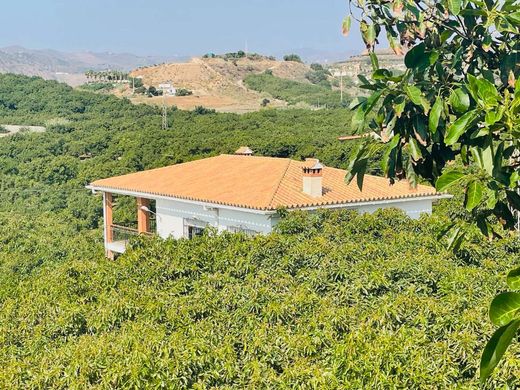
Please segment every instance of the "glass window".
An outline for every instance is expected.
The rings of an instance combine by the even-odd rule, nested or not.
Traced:
[[[258,232],[254,230],[250,229],[246,228],[248,227],[236,226],[230,226],[226,229],[229,231],[233,233],[243,233],[249,236],[254,236],[258,234]]]
[[[199,236],[203,235],[205,228],[207,224],[204,221],[188,219],[184,219],[184,237],[191,239],[197,236]]]
[[[202,236],[204,232],[204,228],[202,228],[194,226],[188,226],[188,233],[187,235],[190,240],[196,236]]]

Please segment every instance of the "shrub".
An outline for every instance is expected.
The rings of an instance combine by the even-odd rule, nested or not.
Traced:
[[[188,96],[193,94],[194,93],[190,90],[182,88],[178,88],[176,91],[176,96]]]
[[[138,94],[143,94],[147,93],[147,91],[146,87],[142,86],[135,88],[135,93]]]
[[[147,95],[151,97],[154,96],[162,96],[163,92],[162,90],[159,90],[154,87],[155,86],[150,86],[147,91]]]
[[[284,61],[288,61],[303,63],[303,62],[299,56],[295,54],[288,54],[283,57]]]
[[[198,115],[203,115],[212,114],[216,113],[216,110],[207,108],[202,106],[198,106],[194,108],[193,113],[197,114]]]

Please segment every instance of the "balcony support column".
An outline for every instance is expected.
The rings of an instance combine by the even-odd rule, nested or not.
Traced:
[[[107,244],[113,242],[113,232],[112,228],[113,222],[113,195],[107,192],[103,192],[103,206],[104,226],[104,230],[105,248],[106,248]],[[114,259],[114,254],[110,249],[105,249],[105,252],[106,257],[110,259]]]
[[[143,210],[143,208],[150,208],[150,200],[145,198],[137,197],[137,212],[138,232],[139,234],[146,233],[150,233],[150,212]]]

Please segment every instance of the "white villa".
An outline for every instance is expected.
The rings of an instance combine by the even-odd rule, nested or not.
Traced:
[[[86,188],[103,193],[104,223],[104,238],[107,257],[113,258],[115,254],[123,253],[130,234],[156,234],[164,238],[191,238],[202,233],[206,227],[213,227],[220,231],[244,232],[251,235],[271,232],[278,221],[277,209],[283,207],[289,210],[315,210],[321,208],[348,208],[370,213],[380,208],[394,207],[404,210],[411,218],[418,218],[421,213],[432,213],[432,202],[448,196],[437,192],[434,188],[422,185],[412,189],[407,181],[401,181],[391,185],[386,178],[365,175],[363,191],[359,190],[356,183],[346,184],[344,180],[347,171],[324,166],[317,160],[296,161],[291,159],[253,156],[250,148],[242,147],[233,155],[223,155],[175,165],[95,181]],[[137,227],[120,226],[113,222],[113,212],[114,196],[135,196],[137,207]]]

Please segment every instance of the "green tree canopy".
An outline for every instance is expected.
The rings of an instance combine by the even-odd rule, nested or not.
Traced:
[[[456,248],[474,222],[487,237],[499,235],[493,222],[498,220],[505,229],[513,229],[515,224],[513,210],[520,210],[519,182],[520,178],[520,70],[518,58],[520,47],[520,13],[518,0],[481,0],[404,1],[369,0],[349,3],[360,10],[360,32],[369,52],[373,67],[371,80],[360,76],[363,88],[371,91],[370,97],[357,99],[351,106],[356,111],[352,124],[360,131],[367,126],[379,135],[381,141],[377,144],[369,140],[353,154],[347,179],[363,175],[367,160],[376,152],[383,151],[382,170],[391,181],[407,178],[414,184],[419,176],[435,183],[439,190],[445,190],[456,183],[464,188],[466,193],[465,206],[470,214],[470,224],[457,224],[452,226],[449,237],[449,245]],[[496,304],[501,310],[509,303],[516,309],[499,320],[491,318],[496,325],[502,326],[488,345],[482,360],[481,373],[483,380],[489,375],[518,328],[520,300],[508,296]],[[404,59],[407,71],[398,75],[387,69],[380,68],[374,50],[384,27],[390,45],[396,53],[406,52]],[[347,34],[354,16],[350,14],[343,23],[343,33]],[[512,288],[520,287],[513,277]]]

